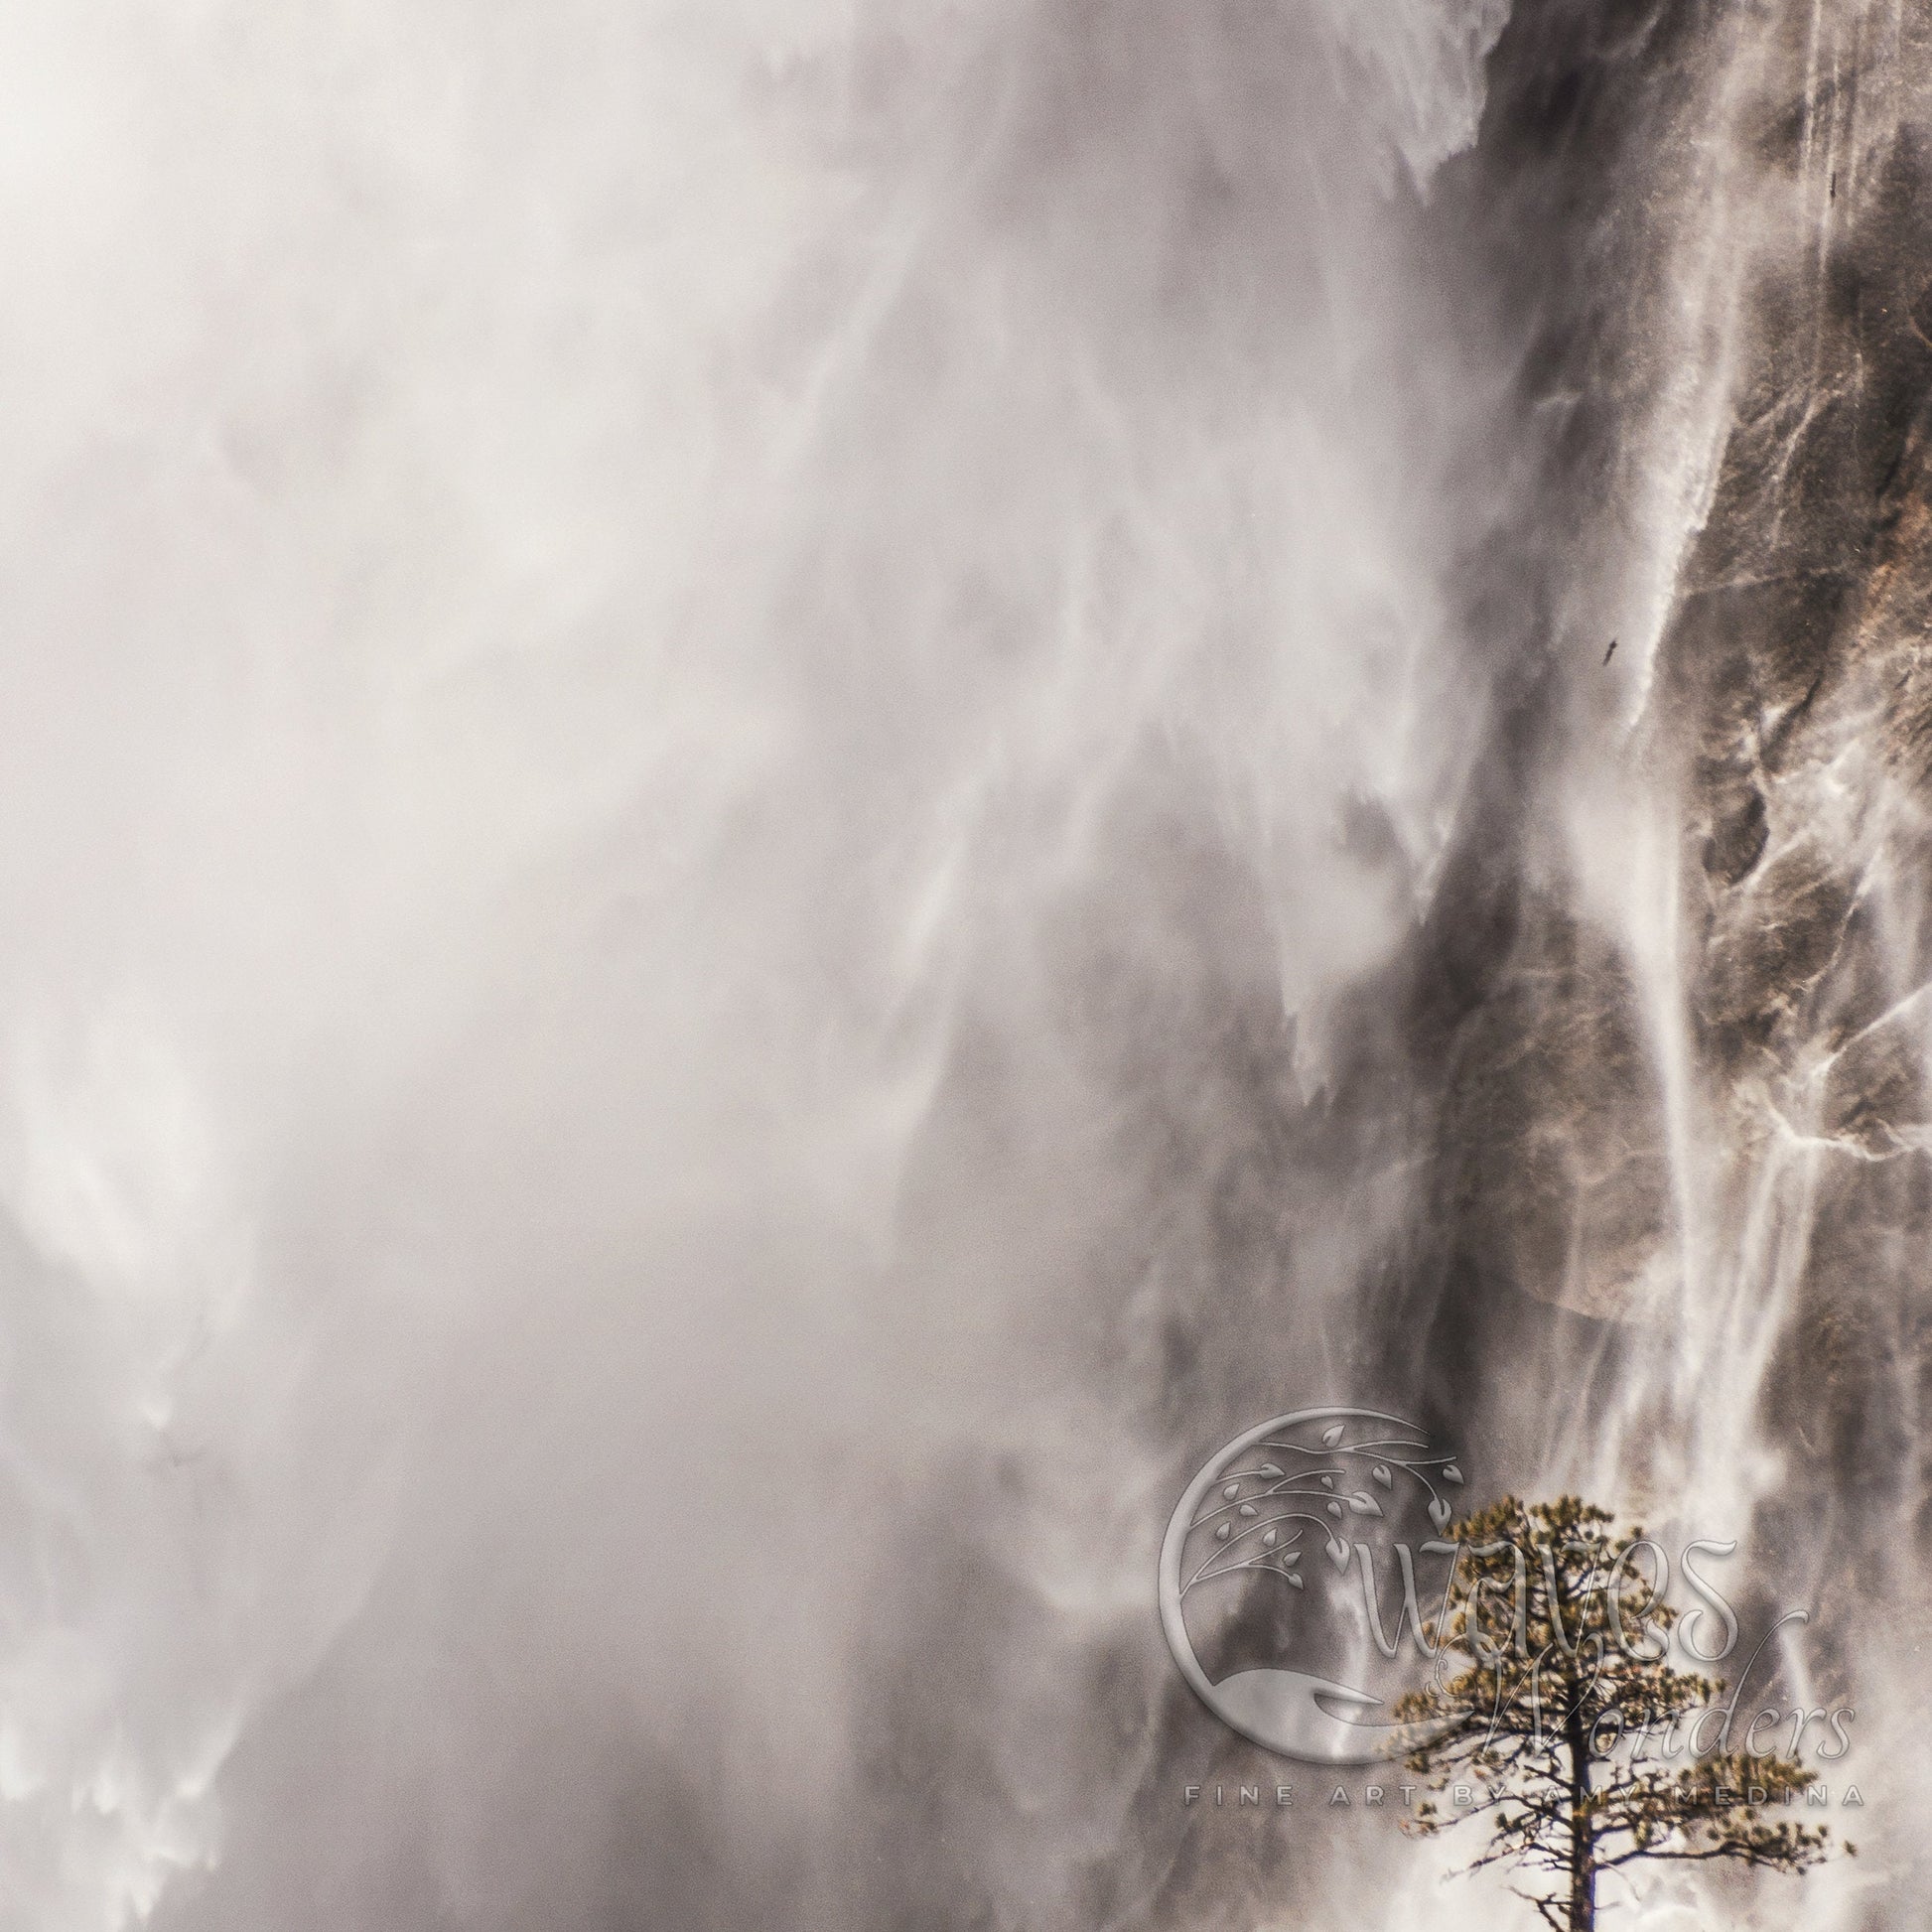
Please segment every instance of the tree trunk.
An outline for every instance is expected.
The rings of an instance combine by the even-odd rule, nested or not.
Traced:
[[[1570,1761],[1571,1836],[1570,1859],[1570,1932],[1594,1932],[1594,1876],[1593,1836],[1587,1806],[1589,1789],[1588,1744],[1583,1730],[1580,1687],[1568,1685],[1565,1735]]]
[[[1571,1932],[1594,1932],[1594,1875],[1592,1852],[1587,1824],[1579,1823],[1573,1827],[1570,1915]]]

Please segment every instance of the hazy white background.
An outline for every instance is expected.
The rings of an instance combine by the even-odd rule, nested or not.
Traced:
[[[0,1896],[30,1932],[243,1928],[801,1923],[863,1796],[865,1679],[904,1608],[879,1571],[962,1445],[1019,1457],[1046,1486],[1010,1527],[1066,1648],[1148,1623],[1166,1465],[1063,1333],[1090,1228],[1133,1210],[1108,1148],[1121,1097],[1081,1056],[1096,1030],[1151,1048],[1132,1006],[1096,1022],[1066,932],[1180,979],[1222,943],[1212,912],[1174,912],[1193,861],[1131,829],[1182,819],[1257,888],[1305,1087],[1319,1088],[1330,996],[1384,959],[1431,897],[1490,701],[1453,573],[1509,486],[1492,428],[1509,372],[1454,328],[1427,217],[1433,172],[1473,137],[1500,0],[638,4],[66,4],[0,21]],[[948,1686],[1055,1828],[1001,1856],[1012,1913],[1065,1909],[1058,1854],[1092,1856],[1124,1814],[1064,1738],[1088,1693],[1021,1681]],[[980,1054],[1006,1064],[1025,1108],[936,1152],[928,1123]],[[1367,1249],[1379,1229],[1338,1214],[1328,1238]]]

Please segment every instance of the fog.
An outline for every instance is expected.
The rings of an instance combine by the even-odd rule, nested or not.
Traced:
[[[1815,176],[1880,169],[1920,112],[1900,84],[1856,120],[1851,77],[1896,72],[1903,21],[1848,3],[1812,26],[1483,0],[1117,0],[316,3],[73,0],[0,23],[2,632],[0,636],[0,1893],[30,1932],[487,1928],[1493,1924],[1498,1902],[1393,1833],[1205,1838],[1173,1797],[1227,1743],[1173,1676],[1153,1610],[1154,1552],[1173,1496],[1215,1444],[1298,1401],[1411,1402],[1465,1441],[1485,1486],[1589,1482],[1617,1504],[1742,1538],[1785,1468],[1764,1394],[1801,1306],[1822,1183],[1711,1096],[1740,1065],[1695,967],[1687,872],[1718,763],[1686,589],[1807,567],[1695,558],[1737,497],[1739,400],[1828,301]],[[1848,697],[1816,794],[1769,807],[1777,835],[1864,867],[1893,779],[1837,759],[1866,713]],[[1887,1452],[1891,1499],[1781,1532],[1817,1577],[1911,1514],[1911,1415]],[[1910,991],[1917,927],[1901,897],[1887,968],[1816,1034],[1812,1063]],[[1884,1856],[1805,1886],[1806,1924],[1856,1925]],[[1809,100],[1800,167],[1764,158],[1785,93]],[[1787,449],[1774,520],[1827,520]],[[1880,1644],[1841,1618],[1827,1672]],[[1628,1923],[1688,1923],[1673,1891]]]

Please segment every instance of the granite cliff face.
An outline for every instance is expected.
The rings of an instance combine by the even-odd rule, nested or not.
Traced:
[[[1461,1035],[1445,1137],[1482,1172],[1480,1251],[1541,1251],[1538,1263],[1502,1262],[1527,1294],[1609,1311],[1647,1279],[1637,1254],[1679,1248],[1694,1271],[1717,1266],[1771,1172],[1832,1155],[1817,1176],[1827,1196],[1901,1185],[1918,1144],[1924,787],[1928,230],[1924,21],[1898,10],[1520,9],[1497,55],[1472,200],[1535,217],[1498,282],[1535,323],[1522,345],[1522,410],[1565,419],[1543,442],[1547,495],[1528,531],[1549,652],[1525,651],[1531,748],[1519,758],[1524,811],[1558,833],[1501,829],[1508,860],[1476,871],[1511,907],[1509,941]],[[1580,1271],[1609,1172],[1630,1243]],[[1627,804],[1593,816],[1589,794],[1607,760]]]

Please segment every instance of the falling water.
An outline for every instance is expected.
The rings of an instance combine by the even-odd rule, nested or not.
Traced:
[[[1455,1440],[1484,1493],[1579,1487],[1673,1534],[1738,1540],[1726,1583],[1755,1625],[1807,1608],[1766,1671],[1786,1699],[1856,1704],[1862,1858],[1802,1880],[1639,1879],[1611,1924],[1890,1926],[1921,1892],[1924,1242],[1931,1225],[1932,682],[1919,643],[1932,609],[1932,22],[1904,0],[1719,7],[1708,0],[660,0],[71,4],[0,22],[6,556],[0,874],[0,1899],[23,1932],[1001,1927],[1497,1926],[1529,1910],[1377,1821],[1215,1820],[1178,1804],[1181,1780],[1257,1761],[1174,1678],[1153,1611],[1154,1556],[1172,1500],[1208,1450],[1261,1418],[1321,1400],[1392,1405]]]

